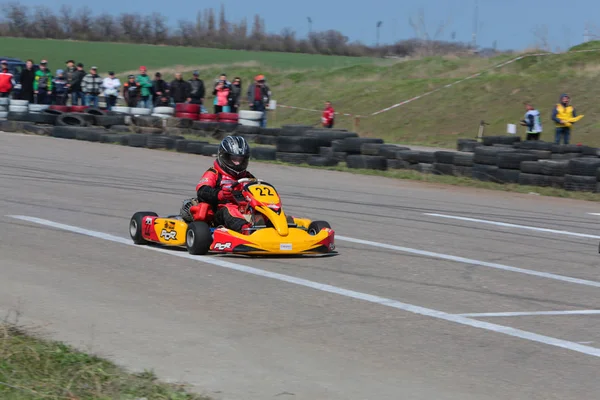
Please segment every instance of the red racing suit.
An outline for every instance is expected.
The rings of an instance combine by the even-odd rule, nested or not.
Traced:
[[[323,127],[330,128],[332,128],[334,124],[334,119],[335,113],[334,108],[330,106],[324,109],[322,116],[322,123]]]
[[[1,71],[0,72],[0,93],[2,93],[7,94],[11,92],[13,88],[15,83],[13,74],[11,73],[6,69],[5,69]]]
[[[231,194],[231,181],[244,178],[255,178],[252,174],[246,171],[236,178],[228,174],[222,170],[216,160],[212,167],[207,170],[202,176],[196,187],[198,201],[209,203],[215,212],[214,223],[217,226],[222,225],[229,229],[239,232],[244,228],[250,227],[251,225],[241,212],[238,205],[234,200]]]

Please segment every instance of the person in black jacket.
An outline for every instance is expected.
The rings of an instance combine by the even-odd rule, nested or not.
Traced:
[[[22,70],[20,77],[21,91],[19,96],[21,100],[26,100],[33,104],[34,101],[34,94],[33,83],[35,79],[35,74],[36,72],[33,65],[33,60],[30,59],[26,61],[26,68]]]
[[[233,80],[229,96],[229,104],[231,108],[231,113],[238,113],[239,111],[241,97],[242,91],[242,82],[240,77],[235,77]]]
[[[167,82],[163,80],[160,72],[155,72],[155,78],[153,82],[153,104],[157,104],[163,96],[168,94],[169,90]]]
[[[205,96],[205,88],[204,83],[199,77],[199,71],[194,71],[193,78],[188,81],[191,87],[191,91],[190,95],[192,104],[202,104]]]
[[[191,101],[191,86],[189,82],[182,80],[182,73],[176,73],[175,77],[176,79],[171,82],[169,92],[172,99],[174,103],[183,103]]]
[[[78,63],[75,71],[72,76],[72,80],[70,84],[71,98],[71,105],[85,105],[85,99],[84,94],[82,88],[82,83],[85,76],[87,75],[83,68],[85,67],[82,63]]]

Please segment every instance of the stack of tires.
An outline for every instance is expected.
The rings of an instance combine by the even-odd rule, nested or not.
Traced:
[[[260,127],[260,123],[262,119],[263,113],[261,112],[245,110],[239,110],[239,124],[245,126]]]
[[[176,118],[182,118],[194,120],[198,120],[200,112],[200,104],[178,103],[175,106],[175,112],[174,114]]]
[[[29,102],[26,100],[20,100],[10,99],[9,102],[8,110],[9,114],[27,114],[29,111]]]
[[[154,107],[152,110],[151,116],[156,117],[158,117],[164,119],[173,117],[175,113],[175,109],[172,107]]]
[[[8,111],[10,102],[10,99],[8,98],[0,98],[0,119],[6,119],[8,115]]]

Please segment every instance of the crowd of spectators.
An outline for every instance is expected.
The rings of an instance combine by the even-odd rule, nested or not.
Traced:
[[[83,105],[98,107],[100,97],[103,96],[108,110],[117,105],[121,97],[128,107],[152,108],[159,106],[172,106],[176,103],[186,103],[199,104],[203,112],[208,112],[207,95],[212,94],[213,113],[226,112],[237,113],[244,102],[242,80],[239,76],[230,81],[224,72],[209,88],[200,77],[199,71],[194,71],[190,79],[185,80],[182,73],[176,73],[174,81],[166,82],[160,72],[156,72],[153,79],[148,75],[146,66],[140,66],[138,75],[130,75],[123,84],[113,71],[109,71],[107,76],[103,78],[98,74],[98,67],[92,66],[86,73],[84,63],[77,63],[73,60],[67,60],[65,69],[58,69],[55,75],[49,70],[47,60],[41,60],[38,67],[34,66],[34,61],[29,59],[20,74],[19,81],[20,89],[13,97],[38,104]],[[271,92],[263,75],[257,75],[246,93],[246,101],[251,110],[265,112],[268,108],[271,97]],[[0,82],[0,97],[9,97],[16,84],[4,61],[1,61]]]

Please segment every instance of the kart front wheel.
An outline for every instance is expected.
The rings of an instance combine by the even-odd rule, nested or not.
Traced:
[[[323,228],[327,228],[331,229],[331,227],[328,222],[324,221],[315,221],[311,222],[308,228],[308,233],[311,235],[317,235]]]
[[[142,237],[143,218],[147,216],[158,217],[158,214],[148,211],[143,211],[141,212],[136,212],[132,217],[130,221],[129,228],[129,232],[132,239],[135,244],[140,245],[146,244],[148,242]]]
[[[199,221],[195,221],[188,224],[186,235],[186,247],[189,253],[193,255],[203,255],[208,253],[213,240],[210,228],[205,222]]]

